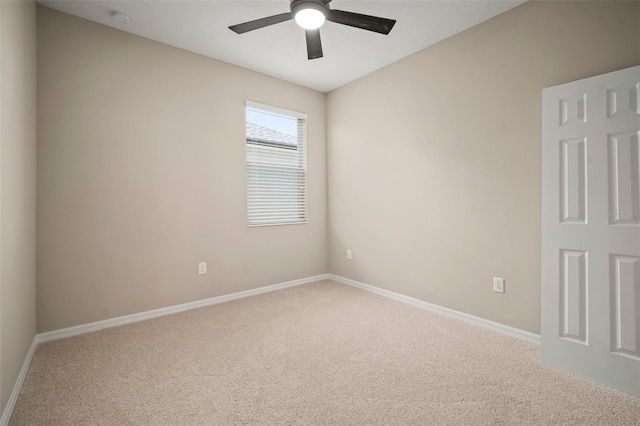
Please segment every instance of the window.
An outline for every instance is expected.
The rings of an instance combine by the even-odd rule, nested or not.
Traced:
[[[246,109],[246,150],[247,172],[247,226],[259,226],[307,223],[306,170],[306,115],[273,107],[247,102]]]

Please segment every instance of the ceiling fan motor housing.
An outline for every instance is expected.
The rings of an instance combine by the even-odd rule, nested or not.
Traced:
[[[329,10],[329,6],[324,1],[320,0],[292,0],[290,4],[290,8],[293,17],[298,12],[305,9],[314,9],[322,13],[326,18],[328,14]]]

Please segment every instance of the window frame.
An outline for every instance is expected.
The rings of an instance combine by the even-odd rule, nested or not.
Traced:
[[[308,142],[307,133],[308,115],[304,113],[248,100],[246,100],[244,109],[245,115],[245,126],[244,135],[245,157],[244,161],[245,165],[245,202],[246,224],[247,228],[253,228],[275,226],[300,225],[309,224],[308,176]],[[263,223],[251,223],[249,217],[249,168],[246,125],[247,123],[247,109],[252,109],[292,118],[298,120],[304,120],[304,168],[300,169],[304,171],[304,186],[300,186],[304,191],[304,221]]]

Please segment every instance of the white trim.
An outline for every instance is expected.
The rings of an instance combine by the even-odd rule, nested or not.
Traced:
[[[256,295],[323,280],[329,278],[329,274],[322,274],[314,276],[244,291],[229,294],[167,307],[118,317],[71,327],[43,333],[37,335],[38,342],[45,342],[69,337],[103,329],[136,322],[171,314],[217,304]]]
[[[37,334],[34,338],[26,356],[19,374],[16,380],[14,387],[5,407],[1,418],[0,419],[0,426],[8,426],[14,407],[16,403],[33,357],[38,343],[38,338]]]
[[[471,315],[430,303],[384,289],[332,274],[329,274],[329,279],[345,284],[398,301],[442,315],[460,320],[485,328],[523,340],[532,343],[540,344],[540,335],[529,332],[495,322]]]
[[[533,343],[540,343],[540,336],[532,333],[498,323],[453,310],[373,286],[332,274],[327,273],[309,277],[211,298],[158,309],[114,318],[39,334],[35,336],[32,343],[0,420],[0,426],[7,426],[11,417],[38,343],[46,342],[140,321],[225,302],[328,279],[386,297],[445,316],[460,320]]]
[[[295,280],[215,297],[134,314],[114,318],[38,334],[34,338],[26,357],[11,394],[0,419],[0,426],[7,426],[12,414],[37,346],[40,343],[70,337],[103,329],[136,322],[198,308],[213,305],[238,299],[275,291],[323,280],[329,279],[329,274],[321,274],[314,276]]]
[[[246,103],[246,108],[256,109],[272,113],[274,114],[287,116],[306,120],[308,117],[308,115],[304,113],[289,110],[269,105],[267,105],[247,100]]]

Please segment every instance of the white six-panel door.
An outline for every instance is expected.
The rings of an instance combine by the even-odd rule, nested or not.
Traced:
[[[543,93],[542,200],[542,337],[541,356],[543,362],[595,380],[640,397],[640,76],[640,66],[545,89]]]

